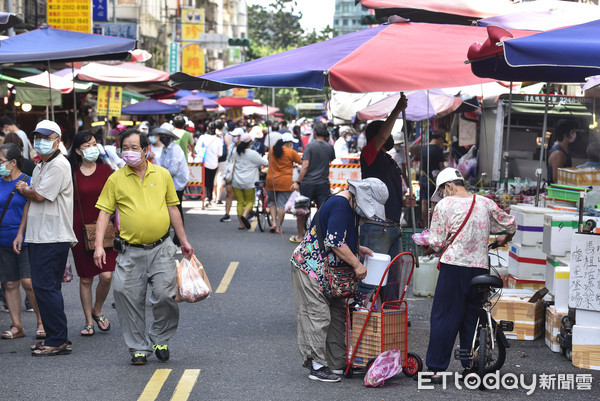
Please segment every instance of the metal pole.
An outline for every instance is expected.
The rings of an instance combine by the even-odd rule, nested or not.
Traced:
[[[511,118],[512,100],[513,87],[513,83],[511,80],[510,85],[509,93],[508,112],[508,116],[507,137],[506,141],[505,162],[505,173],[504,192],[508,194],[508,189],[509,167],[509,155],[510,147],[509,149],[510,139]]]
[[[408,184],[409,192],[409,196],[413,197],[412,183],[409,154],[408,147],[408,139],[407,120],[405,108],[402,112],[403,126],[405,149],[406,165],[406,169],[409,182]],[[416,223],[414,207],[410,207],[412,223],[412,228],[413,234],[416,234]],[[413,249],[415,257],[415,266],[419,268],[419,264],[418,251],[417,244],[413,242]],[[403,96],[405,92],[401,92],[401,96]]]
[[[549,102],[550,87],[550,83],[548,81],[546,84],[546,90],[545,105],[543,121],[542,134],[540,154],[540,161],[538,170],[536,171],[537,179],[537,183],[535,203],[536,208],[539,204],[539,199],[541,183],[543,167],[543,162],[545,147],[545,140],[547,128],[547,118]]]
[[[50,99],[49,100],[51,112],[52,121],[54,121],[54,109],[52,92],[51,77],[50,65],[50,61],[48,59],[47,64],[47,69],[49,85],[49,95]]]
[[[77,134],[78,130],[77,108],[77,102],[75,86],[74,78],[75,80],[74,71],[74,63],[71,63],[72,71],[72,75],[73,95],[73,99],[74,105],[73,103],[74,115],[74,133]]]

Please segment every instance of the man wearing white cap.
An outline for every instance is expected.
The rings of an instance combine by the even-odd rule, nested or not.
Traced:
[[[54,121],[44,120],[38,123],[33,133],[35,150],[40,154],[42,159],[33,172],[30,187],[24,181],[17,182],[16,188],[27,200],[22,221],[13,244],[14,251],[19,254],[24,241],[29,243],[29,248],[31,275],[34,292],[38,303],[42,320],[47,336],[44,342],[38,343],[32,347],[32,356],[45,356],[71,354],[72,346],[68,339],[67,324],[61,288],[61,283],[70,247],[77,242],[73,229],[73,188],[70,164],[60,151],[61,129]]]

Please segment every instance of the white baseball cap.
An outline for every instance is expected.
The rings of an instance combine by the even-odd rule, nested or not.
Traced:
[[[291,134],[292,133],[286,132],[284,133],[283,133],[281,138],[284,143],[286,142],[290,142],[297,143],[300,141]]]
[[[32,133],[38,133],[47,136],[49,136],[54,133],[58,135],[60,138],[61,134],[61,130],[57,123],[53,121],[47,120],[42,120],[37,124],[35,129]]]
[[[462,180],[464,183],[464,178],[460,171],[454,168],[447,167],[438,174],[436,178],[436,189],[434,193],[431,197],[431,202],[439,202],[442,198],[440,191],[440,187],[448,182],[451,182],[457,180]]]

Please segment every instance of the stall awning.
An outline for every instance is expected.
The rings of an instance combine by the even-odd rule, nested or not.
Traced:
[[[36,106],[46,106],[52,104],[55,106],[62,106],[62,95],[60,90],[49,90],[48,88],[38,87],[33,87],[17,86],[15,97],[15,100],[21,103],[27,103]],[[52,103],[49,98],[51,92],[52,96]]]

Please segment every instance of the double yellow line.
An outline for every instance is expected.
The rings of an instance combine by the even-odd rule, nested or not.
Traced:
[[[157,369],[149,381],[137,401],[154,401],[158,396],[165,382],[173,369]],[[178,383],[174,393],[170,400],[173,401],[187,401],[192,390],[197,380],[201,370],[199,369],[186,369]]]

